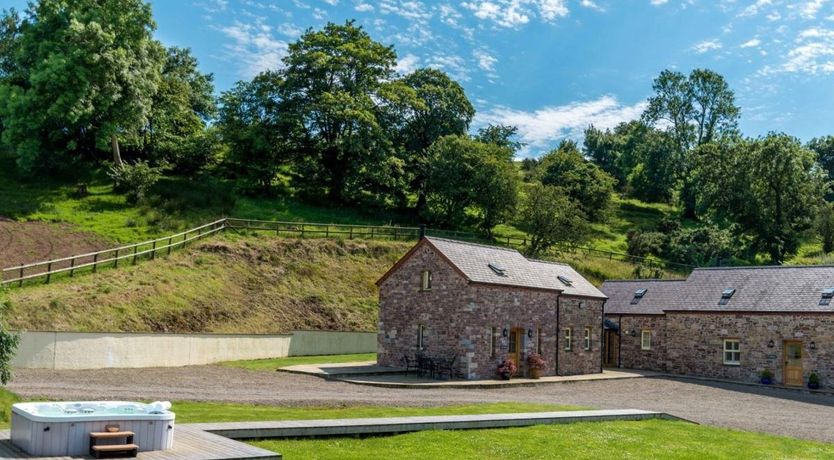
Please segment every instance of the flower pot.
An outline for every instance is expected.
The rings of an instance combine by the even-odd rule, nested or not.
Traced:
[[[500,376],[502,380],[510,380],[512,375],[511,373],[502,373],[498,375]]]
[[[813,383],[809,382],[808,384],[808,388],[811,389],[815,390],[820,388],[820,384],[818,383]]]
[[[537,368],[534,368],[530,369],[530,378],[533,379],[540,379],[542,375],[542,369]]]
[[[768,385],[772,384],[772,378],[768,377],[762,377],[760,381],[761,384]]]

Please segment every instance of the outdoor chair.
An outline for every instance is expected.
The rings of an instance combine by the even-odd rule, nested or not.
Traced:
[[[451,380],[457,375],[456,368],[458,356],[454,355],[452,358],[439,360],[438,364],[437,373],[437,377],[442,378],[444,374],[449,376],[449,380]]]
[[[413,371],[419,371],[419,357],[410,358],[408,354],[404,354],[402,357],[402,363],[406,370],[407,374]]]
[[[420,376],[424,376],[428,375],[434,377],[435,365],[433,360],[427,356],[423,355],[417,355],[418,367],[418,373]]]

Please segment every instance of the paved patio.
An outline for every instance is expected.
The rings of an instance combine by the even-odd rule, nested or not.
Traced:
[[[356,384],[387,388],[471,388],[486,389],[505,388],[521,386],[536,386],[552,384],[606,380],[652,377],[661,375],[655,372],[643,371],[605,370],[601,373],[570,376],[544,376],[539,379],[519,378],[514,378],[510,380],[488,379],[480,380],[442,380],[419,376],[413,373],[407,375],[404,369],[378,366],[372,362],[351,363],[302,365],[289,366],[278,369],[277,371],[316,376]]]

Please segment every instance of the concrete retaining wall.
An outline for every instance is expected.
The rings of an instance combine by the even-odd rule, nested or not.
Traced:
[[[193,334],[87,333],[61,332],[21,332],[21,342],[12,365],[18,368],[72,369],[170,367],[207,364],[225,361],[329,354],[368,353],[376,351],[376,333],[350,332],[298,331],[289,334],[273,335]]]

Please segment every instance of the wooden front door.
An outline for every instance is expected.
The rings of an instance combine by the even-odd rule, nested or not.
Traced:
[[[784,341],[784,385],[801,386],[803,383],[802,341]]]
[[[606,330],[604,336],[604,354],[603,367],[618,367],[619,343],[619,336],[617,331],[610,330]]]
[[[508,359],[513,361],[520,370],[521,351],[523,346],[523,340],[524,330],[521,328],[512,328],[509,337],[509,344]]]

